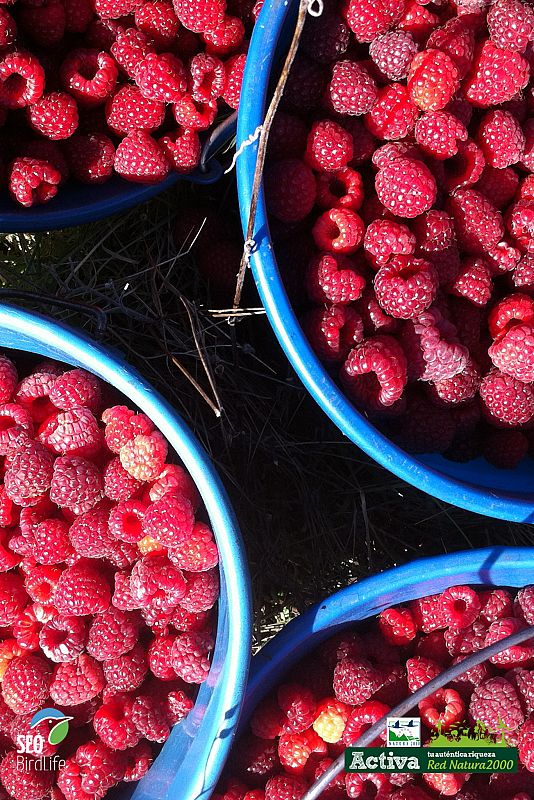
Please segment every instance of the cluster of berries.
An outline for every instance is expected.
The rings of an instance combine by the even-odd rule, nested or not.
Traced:
[[[382,611],[378,618],[354,632],[339,633],[300,663],[278,688],[259,704],[252,716],[249,728],[237,745],[228,773],[212,800],[297,800],[346,748],[402,700],[429,682],[447,667],[462,661],[467,655],[534,623],[534,585],[520,590],[515,597],[507,589],[475,590],[467,586],[454,586],[444,592]],[[500,741],[504,724],[508,743],[518,746],[521,764],[518,773],[485,775],[438,773],[420,775],[375,773],[340,773],[320,795],[325,800],[342,800],[348,798],[384,800],[434,800],[439,797],[455,797],[459,800],[487,800],[492,796],[504,800],[530,800],[534,795],[534,641],[507,649],[459,677],[454,683],[430,695],[419,704],[423,745],[429,742],[434,731],[446,733],[452,728],[479,723]],[[385,732],[372,746],[385,746]]]
[[[42,363],[20,381],[15,364],[0,355],[0,449],[3,478],[0,493],[0,797],[18,800],[98,800],[118,781],[136,781],[146,773],[153,757],[153,746],[166,740],[173,725],[185,717],[193,706],[196,688],[208,675],[215,634],[214,608],[219,594],[218,549],[208,525],[194,519],[201,498],[184,468],[167,462],[167,442],[146,416],[121,405],[109,406],[111,389],[83,370],[63,368],[53,362]],[[62,745],[49,744],[50,722],[44,719],[30,729],[35,712],[51,706],[71,718],[71,732]],[[28,741],[23,767],[15,747]],[[44,767],[35,758],[57,756]],[[40,735],[39,749],[33,737]]]
[[[0,0],[0,182],[17,202],[26,207],[52,199],[70,175],[84,183],[99,184],[115,173],[131,181],[150,184],[163,180],[172,170],[188,174],[198,165],[201,152],[200,133],[213,126],[218,115],[238,107],[248,32],[254,21],[253,5],[244,0],[225,0],[139,0]]]
[[[412,452],[439,452],[464,462],[482,454],[499,467],[514,467],[529,450],[534,419],[534,199],[534,100],[530,78],[534,63],[534,7],[519,0],[389,0],[326,0],[323,15],[306,21],[301,43],[271,135],[265,186],[278,258],[288,289],[302,313],[302,324],[316,353],[332,369],[355,404],[381,423],[393,439]]]

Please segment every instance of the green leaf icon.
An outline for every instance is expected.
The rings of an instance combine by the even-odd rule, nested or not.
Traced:
[[[68,734],[69,728],[69,723],[68,719],[62,719],[50,731],[48,739],[50,744],[55,745],[60,744],[65,739]]]

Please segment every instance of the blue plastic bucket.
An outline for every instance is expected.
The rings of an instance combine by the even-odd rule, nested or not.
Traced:
[[[211,668],[206,682],[201,686],[194,708],[185,720],[174,727],[170,737],[148,773],[135,787],[125,784],[113,796],[119,800],[205,800],[210,796],[226,760],[239,717],[245,692],[250,657],[252,624],[250,582],[245,554],[237,522],[222,484],[205,452],[180,416],[121,357],[69,328],[36,314],[0,304],[0,347],[23,351],[58,360],[90,371],[120,391],[153,421],[179,456],[198,488],[211,523],[220,553],[221,590],[218,608],[217,638]]]
[[[500,470],[480,458],[464,464],[455,463],[435,454],[412,456],[395,445],[355,408],[329,375],[312,350],[298,322],[283,285],[277,265],[270,234],[263,189],[260,194],[254,234],[256,246],[250,262],[260,295],[273,329],[293,367],[312,396],[344,434],[381,465],[402,479],[435,497],[463,508],[496,518],[524,522],[534,522],[534,464],[528,457],[514,470]],[[263,121],[272,73],[278,62],[277,48],[288,39],[294,23],[298,0],[266,0],[253,33],[243,79],[242,96],[238,119],[237,145],[238,149]],[[258,142],[245,147],[237,161],[237,173],[241,218],[244,232],[247,228]]]
[[[325,640],[358,621],[374,616],[389,606],[443,591],[450,586],[467,584],[474,585],[521,587],[534,582],[534,548],[489,548],[417,560],[405,565],[365,579],[334,594],[293,620],[262,649],[252,660],[250,675],[240,728],[241,733],[257,705],[284,677],[288,670]]]

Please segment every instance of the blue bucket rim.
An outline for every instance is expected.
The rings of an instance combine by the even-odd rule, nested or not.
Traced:
[[[147,414],[169,441],[193,479],[201,496],[218,544],[224,585],[228,599],[228,610],[224,622],[231,646],[227,650],[220,675],[224,680],[224,691],[218,695],[217,711],[224,713],[206,722],[201,731],[209,747],[195,740],[187,757],[195,764],[204,764],[194,783],[188,786],[174,779],[168,793],[157,797],[171,797],[176,789],[180,788],[180,800],[196,800],[209,797],[227,758],[240,714],[246,688],[252,641],[252,595],[246,555],[238,524],[227,493],[210,459],[184,420],[118,352],[96,343],[86,335],[40,314],[24,310],[10,304],[0,303],[0,348],[28,352],[82,366],[113,386]],[[152,798],[144,790],[148,775],[134,789],[133,797],[142,800]],[[201,686],[195,705],[202,709],[210,678],[209,674],[207,682]],[[45,352],[37,347],[36,342],[44,342]],[[223,622],[219,616],[218,634]],[[190,765],[185,773],[194,772]],[[187,724],[187,719],[177,727]]]
[[[260,296],[275,335],[300,379],[316,402],[346,436],[380,465],[411,485],[441,500],[483,515],[516,522],[534,522],[534,501],[513,492],[483,488],[451,477],[409,455],[386,437],[356,409],[331,378],[311,348],[294,312],[282,282],[273,250],[262,181],[253,236],[256,243],[251,256],[251,267]],[[236,151],[240,153],[237,159],[237,181],[242,227],[246,236],[254,172],[257,156],[258,140],[244,146],[258,126],[263,124],[271,74],[277,57],[276,49],[286,22],[294,10],[297,0],[266,0],[254,28],[244,72],[238,120]]]

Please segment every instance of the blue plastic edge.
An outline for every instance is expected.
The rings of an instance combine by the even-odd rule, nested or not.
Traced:
[[[252,269],[259,293],[274,331],[289,360],[305,386],[316,401],[343,433],[380,464],[403,480],[442,500],[486,516],[520,522],[534,522],[534,496],[530,498],[506,488],[497,490],[487,487],[479,487],[463,478],[470,465],[462,465],[458,472],[460,479],[450,477],[406,453],[384,436],[350,403],[324,369],[311,348],[296,318],[284,288],[273,252],[262,185],[259,197],[254,236],[256,245],[251,258]],[[263,121],[271,73],[274,64],[277,44],[285,29],[297,0],[266,0],[254,29],[244,73],[237,132],[237,151]],[[257,141],[243,149],[237,160],[237,179],[242,227],[246,234],[258,145]],[[446,460],[429,455],[428,462],[434,465]],[[480,464],[475,464],[472,469],[476,477],[479,473]],[[513,472],[509,481],[513,484]]]
[[[239,733],[242,733],[254,709],[267,693],[276,686],[290,668],[327,638],[354,622],[374,615],[391,605],[406,602],[426,595],[440,592],[453,585],[478,584],[498,586],[521,587],[534,582],[534,548],[502,548],[496,547],[420,559],[362,580],[339,591],[293,620],[253,658]]]
[[[194,709],[184,721],[174,727],[171,736],[145,778],[134,788],[124,785],[115,796],[122,800],[130,797],[134,800],[208,800],[226,760],[237,725],[245,692],[250,659],[252,626],[251,591],[247,561],[237,521],[224,488],[208,457],[184,421],[160,395],[124,360],[73,329],[39,315],[0,303],[0,346],[38,354],[84,368],[114,386],[150,417],[178,454],[199,489],[216,538],[220,554],[221,586],[216,647],[208,679],[201,687]]]

